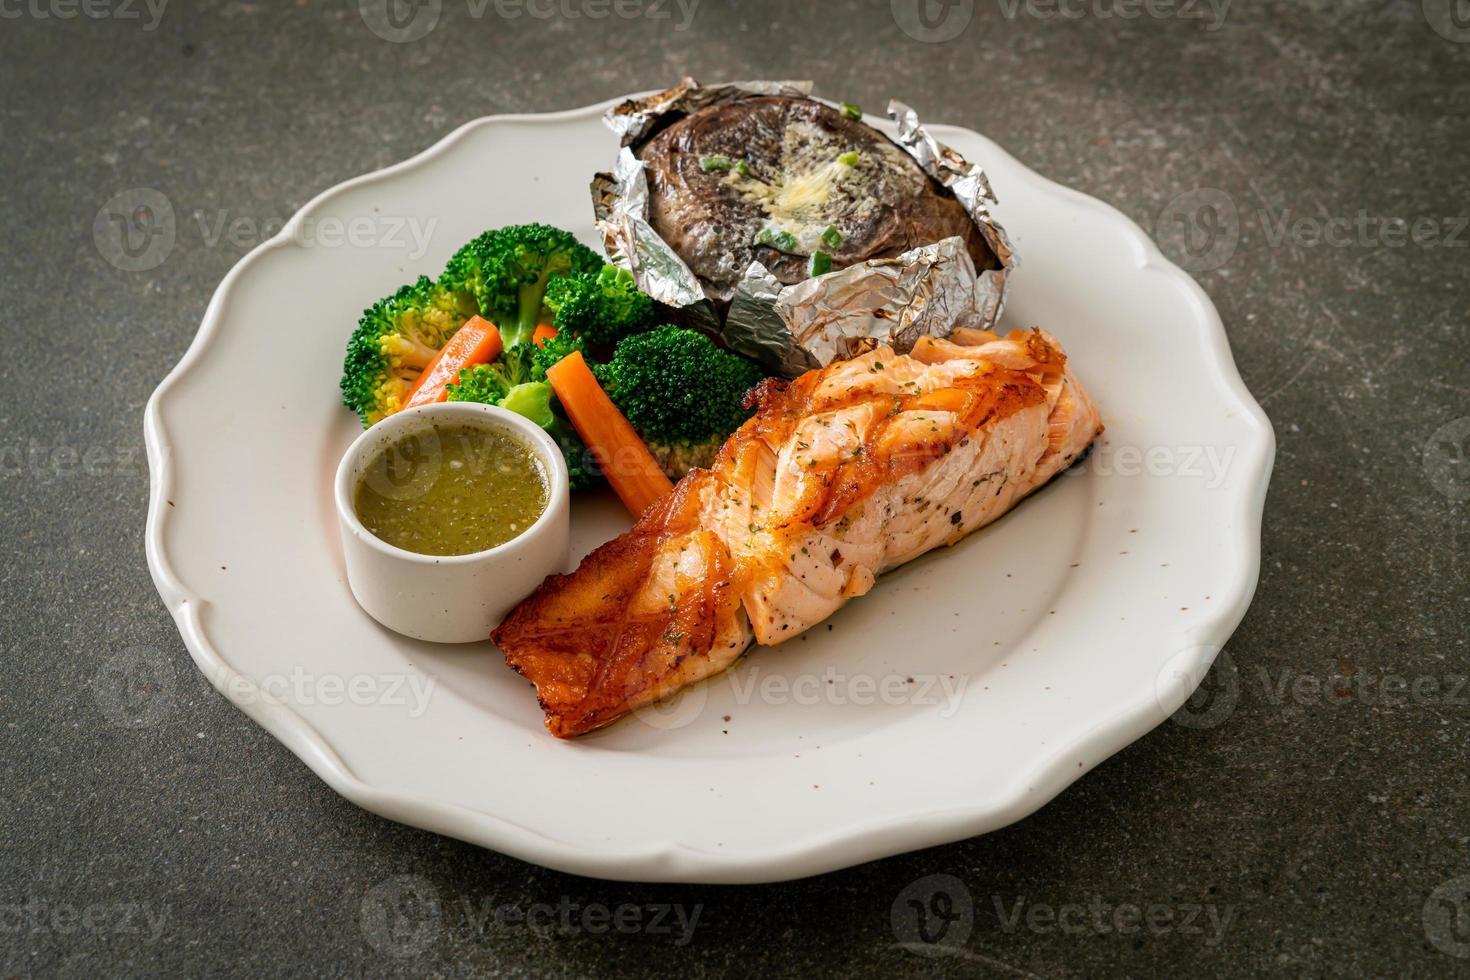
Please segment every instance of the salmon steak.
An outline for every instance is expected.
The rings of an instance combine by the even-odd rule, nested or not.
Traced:
[[[1097,407],[1070,370],[1058,342],[1037,328],[1003,337],[961,328],[945,339],[922,337],[907,356],[884,347],[786,381],[770,378],[746,395],[754,414],[727,441],[710,469],[693,469],[624,534],[591,552],[571,575],[550,575],[491,635],[511,667],[534,683],[549,732],[564,739],[589,732],[730,667],[752,644],[775,645],[797,636],[871,589],[878,575],[985,526],[1079,458],[1103,429]]]

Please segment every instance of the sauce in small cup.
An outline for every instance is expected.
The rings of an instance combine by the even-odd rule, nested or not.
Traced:
[[[569,546],[569,492],[567,470],[559,449],[544,431],[528,419],[496,407],[458,402],[420,406],[388,417],[360,435],[345,454],[337,471],[334,494],[350,589],[363,609],[384,626],[411,637],[439,642],[466,642],[486,639],[494,626],[548,574],[566,570]]]

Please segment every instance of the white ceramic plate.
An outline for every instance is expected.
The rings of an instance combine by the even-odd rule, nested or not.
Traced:
[[[436,275],[453,249],[485,228],[536,219],[569,228],[595,244],[587,187],[591,171],[612,161],[616,142],[599,120],[605,105],[556,114],[486,118],[467,124],[415,159],[325,191],[231,271],[213,297],[193,346],[148,402],[145,425],[152,479],[146,550],[151,571],[195,661],[213,682],[340,793],[368,810],[561,870],[616,879],[753,882],[799,877],[986,832],[1030,814],[1093,766],[1158,724],[1182,703],[1245,612],[1258,576],[1260,515],[1275,446],[1269,423],[1238,378],[1218,315],[1202,291],[1117,210],[1037,176],[981,135],[941,126],[935,134],[988,168],[1002,203],[998,212],[1022,256],[1005,319],[1007,326],[1042,324],[1059,338],[1102,409],[1108,434],[1090,458],[990,528],[898,570],[806,639],[760,651],[675,704],[571,743],[546,735],[532,690],[488,644],[438,646],[391,635],[358,610],[346,586],[331,504],[332,472],[358,424],[339,404],[336,385],[344,343],[362,308],[419,273]],[[583,501],[574,511],[574,551],[579,555],[628,526],[615,500]],[[407,230],[410,220],[433,232],[421,256]]]

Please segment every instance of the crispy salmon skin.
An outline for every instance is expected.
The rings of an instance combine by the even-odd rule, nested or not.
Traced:
[[[775,645],[819,623],[852,598],[868,592],[879,574],[986,525],[1077,459],[1103,429],[1096,406],[1071,372],[1059,344],[1039,329],[999,337],[986,331],[956,330],[948,339],[922,338],[907,356],[884,347],[786,382],[769,379],[748,395],[755,414],[726,442],[712,468],[692,471],[627,532],[589,554],[574,573],[550,577],[491,634],[511,667],[534,682],[549,732],[563,738],[584,734],[729,667],[752,643]]]

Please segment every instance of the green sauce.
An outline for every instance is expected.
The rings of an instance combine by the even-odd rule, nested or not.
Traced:
[[[531,527],[547,507],[550,483],[541,461],[523,441],[499,428],[485,425],[432,425],[407,432],[372,458],[363,471],[355,492],[354,508],[359,519],[370,532],[387,543],[420,554],[442,556],[470,554],[504,544]]]

